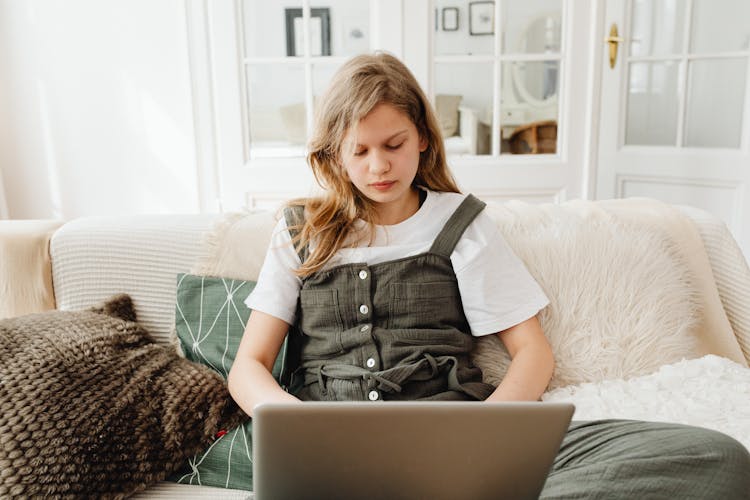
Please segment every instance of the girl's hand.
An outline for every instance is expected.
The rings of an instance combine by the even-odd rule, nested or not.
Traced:
[[[536,316],[527,320],[497,334],[510,353],[512,360],[507,372],[501,383],[486,401],[535,401],[540,399],[551,379],[554,367],[554,357],[550,346],[544,334]]]

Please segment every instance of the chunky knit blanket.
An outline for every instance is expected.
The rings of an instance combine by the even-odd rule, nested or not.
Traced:
[[[0,497],[124,497],[164,478],[180,466],[186,459],[207,446],[219,430],[237,425],[243,416],[231,400],[221,377],[208,369],[177,356],[171,348],[157,345],[137,322],[130,297],[120,296],[96,309],[77,312],[54,311],[0,321]]]

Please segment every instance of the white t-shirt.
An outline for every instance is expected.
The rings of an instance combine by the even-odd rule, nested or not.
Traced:
[[[466,229],[450,257],[457,280],[464,310],[473,336],[480,336],[499,332],[529,319],[549,303],[547,297],[521,261],[507,244],[497,225],[486,212],[482,211]],[[415,214],[401,223],[385,226],[375,226],[375,237],[371,245],[340,249],[327,264],[326,268],[355,262],[370,265],[427,252],[447,221],[467,195],[427,191],[427,198]],[[292,325],[295,320],[297,301],[302,281],[293,272],[300,264],[300,260],[292,245],[283,216],[276,225],[256,286],[245,302],[248,307],[272,315]]]

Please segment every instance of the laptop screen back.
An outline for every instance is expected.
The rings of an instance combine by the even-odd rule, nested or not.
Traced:
[[[354,499],[443,498],[537,498],[575,410],[572,405],[533,402],[517,403],[440,402],[334,403],[310,402],[302,404],[262,405],[255,409],[253,421],[254,497],[259,500],[298,498]]]

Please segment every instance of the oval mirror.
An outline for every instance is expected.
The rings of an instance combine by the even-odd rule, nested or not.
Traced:
[[[558,85],[559,61],[531,61],[517,62],[512,65],[513,82],[515,89],[522,101],[532,106],[540,107],[547,106],[556,100]],[[534,17],[523,31],[518,42],[518,52],[529,54],[560,53],[560,32],[561,26],[560,11]]]

